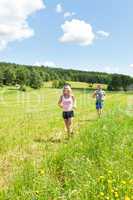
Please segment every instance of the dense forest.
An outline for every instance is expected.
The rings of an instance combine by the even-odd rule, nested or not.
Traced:
[[[75,70],[69,69],[69,70],[58,68],[53,68],[41,66],[41,67],[22,65],[21,65],[10,63],[1,62],[0,65],[0,86],[7,85],[14,85],[18,84],[20,85],[22,89],[26,86],[30,86],[32,88],[37,89],[41,87],[46,83],[44,82],[52,81],[56,81],[55,87],[62,87],[63,84],[67,81],[74,81],[85,82],[90,84],[96,83],[107,84],[108,86],[108,90],[125,90],[132,89],[133,81],[133,77],[127,76],[128,75],[116,74],[110,74],[99,72],[91,72]],[[60,84],[57,84],[57,80],[58,82]]]

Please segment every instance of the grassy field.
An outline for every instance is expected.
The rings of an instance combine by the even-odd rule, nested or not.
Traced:
[[[0,200],[128,200],[133,199],[133,109],[133,94],[119,93],[108,93],[106,98],[105,109],[102,119],[97,119],[94,102],[91,96],[91,92],[87,91],[87,86],[81,87],[80,83],[74,84],[74,93],[76,97],[78,106],[74,123],[75,137],[66,143],[63,121],[61,117],[61,111],[58,107],[57,102],[62,90],[45,87],[39,90],[29,90],[25,93],[14,90],[14,88],[0,88],[0,117],[1,121],[0,126]]]
[[[92,90],[96,89],[97,85],[98,84],[91,84],[90,82],[90,84],[82,82],[76,82],[68,81],[68,82],[71,86],[73,89],[92,89]],[[45,88],[53,87],[52,86],[52,81],[50,82],[46,82],[45,84]],[[102,88],[105,89],[107,89],[107,85],[106,84],[102,84]]]

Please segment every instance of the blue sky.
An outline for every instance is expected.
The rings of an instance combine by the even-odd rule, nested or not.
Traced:
[[[19,5],[18,13],[13,17],[4,13],[4,11],[0,15],[1,18],[0,23],[0,61],[14,62],[24,64],[35,64],[39,65],[43,64],[46,65],[48,64],[55,67],[57,66],[84,70],[113,72],[133,75],[133,53],[132,49],[133,41],[133,11],[132,13],[133,4],[132,0],[88,0],[48,0],[44,1],[40,0],[29,0],[28,6],[25,0],[21,0],[23,5]],[[7,9],[12,11],[12,2],[18,3],[16,0],[12,0],[8,4],[9,8]],[[4,10],[5,4],[1,2],[0,5],[0,10]],[[1,0],[4,2],[8,0]]]

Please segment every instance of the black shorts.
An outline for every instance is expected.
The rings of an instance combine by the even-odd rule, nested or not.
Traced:
[[[70,111],[66,112],[64,110],[63,114],[63,118],[66,119],[73,118],[74,116],[74,111]]]

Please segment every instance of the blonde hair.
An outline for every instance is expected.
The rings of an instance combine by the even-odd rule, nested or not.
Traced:
[[[68,90],[72,96],[72,90],[70,85],[65,85],[63,88],[63,92],[64,94],[64,90]]]

